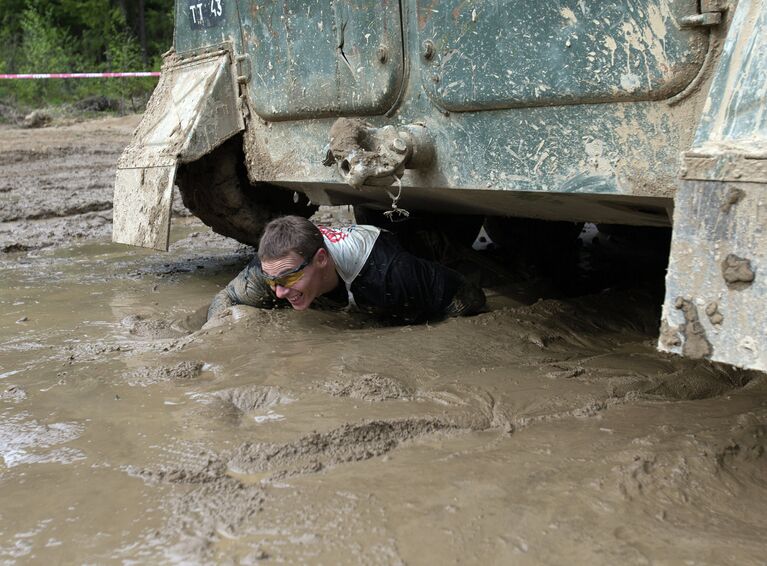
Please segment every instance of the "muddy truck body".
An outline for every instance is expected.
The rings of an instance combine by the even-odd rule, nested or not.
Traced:
[[[460,215],[512,223],[518,218],[644,226],[671,226],[673,234],[659,342],[661,350],[767,371],[767,242],[767,5],[761,0],[626,0],[618,1],[446,0],[357,1],[176,0],[174,48],[165,55],[161,78],[133,139],[119,161],[115,190],[114,241],[167,250],[173,190],[179,189],[187,208],[218,232],[255,246],[266,221],[283,213],[311,214],[313,204],[354,205],[356,211],[388,211],[392,217],[419,211],[452,219]]]

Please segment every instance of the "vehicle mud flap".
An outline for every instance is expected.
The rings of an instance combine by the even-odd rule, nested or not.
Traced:
[[[675,217],[659,344],[659,349],[693,358],[703,358],[726,363],[739,367],[767,371],[767,310],[763,307],[767,294],[767,241],[763,219],[767,217],[767,205],[764,201],[765,185],[738,182],[686,181],[677,189]]]
[[[114,194],[112,241],[120,243],[163,250],[168,250],[173,189],[178,164],[195,161],[211,151],[235,134],[244,129],[243,117],[239,107],[238,88],[229,50],[222,50],[184,61],[171,56],[166,59],[161,77],[132,140],[123,153],[118,163]]]
[[[693,358],[704,358],[744,368],[767,371],[767,197],[767,101],[763,79],[767,71],[767,10],[761,0],[741,0],[737,5],[719,64],[712,83],[692,148],[682,155],[681,179],[676,193],[672,242],[662,317],[659,349]]]

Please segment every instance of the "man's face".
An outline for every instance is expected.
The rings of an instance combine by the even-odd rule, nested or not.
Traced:
[[[308,308],[316,297],[321,294],[322,273],[321,271],[327,260],[327,252],[323,249],[319,249],[309,260],[307,265],[301,270],[299,279],[295,282],[277,281],[273,288],[278,298],[287,299],[293,308],[297,310],[304,310]],[[261,267],[264,274],[268,277],[279,277],[292,272],[301,266],[306,260],[295,252],[289,252],[286,256],[273,260],[262,260]]]

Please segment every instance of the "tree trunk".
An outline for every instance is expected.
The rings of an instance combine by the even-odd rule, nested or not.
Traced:
[[[147,41],[145,19],[145,0],[138,0],[138,14],[139,34],[139,38],[142,56],[142,61],[145,67],[148,65]]]

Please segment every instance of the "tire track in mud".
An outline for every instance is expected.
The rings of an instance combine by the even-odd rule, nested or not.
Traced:
[[[263,509],[271,494],[270,483],[289,477],[317,473],[339,465],[367,460],[384,455],[405,443],[440,434],[454,433],[464,430],[447,420],[434,418],[419,418],[346,424],[322,433],[315,432],[286,443],[243,443],[234,450],[218,454],[202,449],[197,454],[182,456],[183,460],[197,460],[197,465],[152,469],[125,469],[129,473],[151,483],[165,483],[176,487],[167,499],[168,519],[163,529],[154,535],[157,541],[173,541],[166,555],[185,560],[211,560],[215,545],[221,539],[238,539]],[[262,481],[254,482],[252,478],[265,475]]]
[[[397,420],[380,420],[358,423],[350,423],[324,433],[315,432],[288,443],[281,444],[261,443],[244,443],[236,449],[229,459],[227,466],[232,473],[250,475],[269,472],[269,478],[274,480],[307,473],[314,473],[341,464],[363,461],[386,454],[405,442],[426,436],[463,430],[447,419],[431,418],[413,418]]]
[[[141,116],[126,116],[34,129],[25,129],[9,126],[0,127],[0,248],[0,253],[22,252],[87,239],[107,238],[111,231],[111,214],[115,171],[118,159]],[[174,202],[174,214],[185,214],[185,210],[179,199]]]
[[[128,467],[125,471],[149,483],[169,485],[171,491],[167,498],[168,519],[162,531],[156,534],[157,541],[174,541],[170,546],[173,556],[183,560],[204,561],[211,560],[216,546],[221,539],[238,539],[259,523],[257,517],[275,494],[273,485],[287,479],[327,472],[336,467],[382,457],[397,449],[420,441],[494,429],[503,434],[511,431],[507,421],[502,418],[491,395],[479,388],[456,383],[425,391],[407,391],[409,400],[429,401],[439,414],[390,419],[376,419],[345,423],[325,431],[308,433],[286,442],[242,442],[232,449],[215,451],[202,442],[163,450],[172,462],[166,465],[139,469]],[[300,396],[273,386],[246,385],[191,396],[209,408],[205,413],[236,425],[247,415],[284,403],[300,402]],[[309,391],[325,390],[322,383],[309,386]],[[373,394],[366,402],[377,403],[374,387]],[[327,396],[337,396],[337,390],[326,391]],[[444,414],[445,407],[452,410]]]

